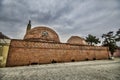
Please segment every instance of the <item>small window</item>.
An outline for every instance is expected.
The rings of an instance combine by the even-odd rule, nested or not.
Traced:
[[[74,58],[73,60],[72,58],[71,62],[75,62]]]
[[[37,65],[39,63],[31,63],[31,65]]]
[[[58,63],[54,60],[52,60],[52,63]]]
[[[90,59],[87,58],[84,60],[88,61]]]
[[[93,58],[93,60],[96,60],[96,58]]]

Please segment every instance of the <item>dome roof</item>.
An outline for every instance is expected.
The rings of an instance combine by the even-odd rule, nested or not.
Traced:
[[[37,41],[50,42],[60,42],[59,37],[55,31],[50,28],[43,26],[40,26],[36,27],[32,29],[30,29],[26,34],[25,33],[24,40]]]
[[[72,36],[68,39],[67,43],[72,44],[73,44],[86,45],[87,45],[87,44],[84,38],[82,38],[78,36]]]

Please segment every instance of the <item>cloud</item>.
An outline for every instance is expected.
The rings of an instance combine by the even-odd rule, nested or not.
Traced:
[[[39,25],[45,25],[49,26],[57,31],[57,32],[60,36],[62,42],[65,42],[70,36],[74,35],[78,35],[84,37],[85,37],[89,34],[92,34],[99,37],[104,33],[108,33],[107,32],[112,30],[115,31],[119,28],[120,22],[120,0],[62,0],[64,1],[58,0],[51,0],[47,1],[43,0],[0,0],[0,31],[4,33],[10,37],[15,38],[23,38],[25,33],[26,26],[28,22],[29,19],[33,21],[32,22],[33,27]]]

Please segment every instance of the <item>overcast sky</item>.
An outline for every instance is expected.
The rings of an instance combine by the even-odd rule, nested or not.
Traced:
[[[19,39],[23,39],[24,35],[25,35],[26,27],[30,19],[32,22],[32,28],[36,26],[44,25],[48,26],[56,31],[59,35],[61,42],[66,42],[70,36],[75,35],[83,37],[85,37],[89,34],[91,34],[97,36],[99,39],[103,33],[106,33],[110,31],[117,31],[120,27],[120,0],[0,0],[0,32],[4,32],[3,33],[11,38]]]

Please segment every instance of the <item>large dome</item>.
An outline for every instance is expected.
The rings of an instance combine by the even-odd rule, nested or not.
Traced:
[[[59,37],[55,31],[50,28],[43,26],[39,26],[37,27],[36,27],[32,29],[31,29],[25,34],[24,39],[25,40],[33,41],[37,41],[50,42],[60,42]]]
[[[67,43],[72,44],[85,45],[87,45],[86,41],[84,41],[86,40],[78,36],[72,36],[68,39]]]

